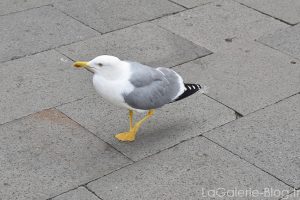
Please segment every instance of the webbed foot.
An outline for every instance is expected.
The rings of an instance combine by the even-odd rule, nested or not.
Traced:
[[[136,132],[133,130],[128,132],[123,132],[115,135],[115,136],[119,141],[130,142],[134,141],[135,139]]]

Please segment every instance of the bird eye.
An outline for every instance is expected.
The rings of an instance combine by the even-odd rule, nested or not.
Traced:
[[[100,63],[98,63],[98,67],[99,65],[100,67],[104,65]]]

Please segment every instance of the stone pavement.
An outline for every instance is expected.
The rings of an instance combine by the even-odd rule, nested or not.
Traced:
[[[300,200],[300,0],[294,0],[85,0],[0,0],[0,112],[0,200],[78,200],[191,199],[287,199]],[[211,88],[207,95],[196,94],[182,101],[168,105],[157,111],[153,118],[142,127],[134,143],[121,143],[114,139],[114,134],[126,130],[128,126],[127,111],[110,105],[97,95],[91,84],[91,74],[83,70],[76,70],[71,65],[74,60],[87,60],[102,54],[112,54],[123,59],[134,60],[153,66],[164,66],[171,67],[181,74],[186,82],[203,83]]]

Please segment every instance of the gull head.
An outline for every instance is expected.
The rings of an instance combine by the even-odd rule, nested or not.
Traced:
[[[74,67],[79,68],[84,68],[93,73],[94,73],[100,70],[105,67],[111,67],[118,66],[121,62],[122,61],[118,58],[113,56],[107,55],[102,55],[95,58],[90,61],[76,61],[73,65]]]

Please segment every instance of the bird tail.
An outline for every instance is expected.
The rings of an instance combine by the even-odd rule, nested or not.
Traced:
[[[185,89],[183,93],[171,102],[173,102],[178,101],[187,97],[197,92],[199,92],[203,94],[209,93],[208,92],[208,87],[204,85],[196,84],[192,84],[184,83]]]

